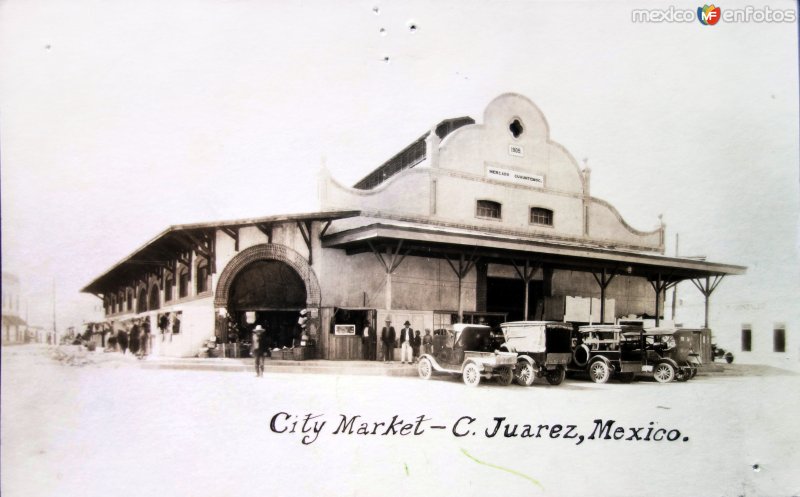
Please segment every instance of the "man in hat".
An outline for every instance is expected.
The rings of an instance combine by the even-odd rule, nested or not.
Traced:
[[[412,347],[413,331],[410,327],[410,322],[405,320],[404,327],[400,332],[401,358],[401,364],[406,364],[406,359],[410,365],[413,360]]]
[[[252,337],[252,352],[255,362],[255,371],[257,377],[262,377],[264,369],[264,356],[268,347],[267,341],[265,335],[265,330],[261,325],[257,325],[253,330]]]
[[[376,336],[375,329],[372,325],[369,317],[367,317],[365,323],[362,333],[362,343],[363,359],[370,361],[374,361],[376,358]]]
[[[393,356],[394,343],[396,339],[395,330],[391,325],[391,317],[387,315],[384,327],[381,332],[381,341],[383,346],[384,356],[384,362],[392,362]]]

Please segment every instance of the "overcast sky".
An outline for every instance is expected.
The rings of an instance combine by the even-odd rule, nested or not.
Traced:
[[[2,154],[2,269],[19,275],[33,324],[51,325],[50,294],[55,277],[60,325],[78,324],[95,298],[77,295],[80,288],[169,225],[316,209],[316,174],[324,160],[335,178],[350,185],[444,118],[468,115],[480,121],[485,107],[495,96],[508,91],[524,94],[539,106],[550,123],[551,137],[592,168],[592,194],[613,203],[632,226],[646,231],[655,228],[662,213],[668,228],[668,254],[672,254],[674,233],[681,233],[681,253],[750,267],[745,285],[756,294],[798,294],[798,105],[797,24],[631,23],[632,8],[697,8],[698,3],[481,1],[389,2],[384,0],[343,2],[189,1],[17,0],[0,3],[0,143]],[[735,298],[744,283],[721,285],[720,298]],[[772,9],[796,9],[794,2],[769,2]],[[723,10],[747,6],[726,1]]]

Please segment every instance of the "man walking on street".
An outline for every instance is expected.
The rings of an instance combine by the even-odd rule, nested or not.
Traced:
[[[381,341],[383,346],[384,358],[384,362],[388,362],[391,363],[393,359],[393,355],[394,343],[396,339],[395,330],[391,325],[391,320],[390,316],[387,316],[386,321],[381,333]]]
[[[258,377],[263,377],[264,365],[264,356],[267,352],[268,345],[265,334],[265,330],[261,325],[257,325],[253,330],[252,337],[252,354],[254,358],[256,375]]]

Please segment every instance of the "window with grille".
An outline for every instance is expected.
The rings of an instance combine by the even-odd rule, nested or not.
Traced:
[[[750,352],[752,349],[752,331],[749,325],[743,325],[741,332],[741,343],[742,351]]]
[[[538,225],[553,226],[553,211],[548,209],[535,207],[530,209],[530,223]]]
[[[476,213],[477,217],[489,218],[496,219],[501,219],[501,204],[497,202],[486,200],[477,200],[477,206]]]
[[[785,328],[781,327],[776,327],[773,331],[774,352],[785,352]]]

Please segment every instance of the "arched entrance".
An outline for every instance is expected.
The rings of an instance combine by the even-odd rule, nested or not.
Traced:
[[[288,247],[272,244],[262,244],[244,250],[230,261],[220,275],[215,294],[215,306],[223,323],[218,322],[218,335],[229,343],[239,343],[241,355],[245,355],[252,330],[257,324],[268,330],[267,339],[273,348],[291,347],[300,337],[297,321],[301,309],[319,307],[320,298],[319,285],[315,274],[302,256]]]

